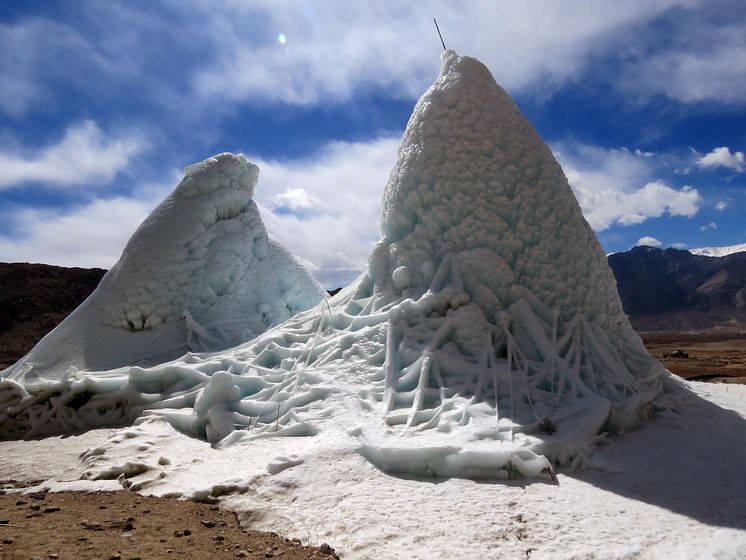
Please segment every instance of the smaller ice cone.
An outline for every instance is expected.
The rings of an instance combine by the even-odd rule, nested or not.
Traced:
[[[226,348],[250,339],[298,312],[313,306],[325,297],[325,292],[308,271],[282,246],[270,239],[252,198],[259,170],[244,157],[225,153],[188,167],[182,180],[172,193],[153,211],[132,236],[118,261],[87,300],[15,365],[2,373],[4,377],[23,383],[72,379],[84,372],[110,370],[124,366],[148,366],[175,359],[189,351],[196,352]]]

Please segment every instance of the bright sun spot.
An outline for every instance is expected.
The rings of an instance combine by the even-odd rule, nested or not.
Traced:
[[[279,34],[277,38],[278,42],[283,45],[286,43],[287,39],[285,35],[283,34]]]

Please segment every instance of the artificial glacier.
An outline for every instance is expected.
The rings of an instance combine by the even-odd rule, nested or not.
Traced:
[[[623,313],[613,277],[602,250],[553,155],[484,65],[475,59],[446,50],[438,79],[416,104],[383,195],[380,240],[371,253],[368,267],[350,287],[236,348],[208,354],[192,354],[165,365],[76,374],[65,387],[4,384],[2,431],[47,431],[50,425],[99,426],[125,415],[141,427],[166,421],[177,430],[207,440],[219,449],[272,437],[286,457],[295,437],[297,453],[285,461],[269,461],[269,472],[300,464],[311,454],[357,453],[384,472],[424,476],[476,478],[553,477],[556,466],[581,466],[607,434],[624,432],[665,407],[666,395],[676,386],[669,373],[648,354]],[[235,214],[243,206],[230,197],[231,203],[206,217],[208,221]],[[122,330],[132,324],[126,304],[112,311]],[[132,307],[136,325],[148,322],[140,307]],[[165,289],[169,274],[150,285],[150,290]],[[201,326],[209,326],[211,318],[192,313]],[[141,266],[157,267],[163,264],[146,260]],[[273,319],[285,317],[272,307]],[[88,476],[99,476],[93,463]],[[209,267],[220,278],[225,271]]]

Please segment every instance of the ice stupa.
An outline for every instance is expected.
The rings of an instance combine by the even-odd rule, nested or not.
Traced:
[[[130,396],[147,422],[167,420],[179,429],[225,447],[240,440],[282,436],[309,436],[320,448],[358,452],[384,471],[423,475],[503,478],[517,472],[527,476],[551,473],[554,465],[578,465],[608,433],[625,431],[647,417],[658,405],[668,374],[646,351],[625,317],[602,249],[584,218],[558,163],[532,127],[480,61],[446,50],[439,78],[418,102],[408,124],[382,201],[381,240],[372,251],[367,271],[334,298],[296,316],[235,350],[126,374]],[[95,405],[74,413],[96,424]],[[97,394],[99,407],[112,400]]]

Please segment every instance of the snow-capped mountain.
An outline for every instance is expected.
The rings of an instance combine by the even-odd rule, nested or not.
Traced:
[[[729,246],[719,247],[706,247],[691,249],[689,252],[696,255],[715,257],[720,257],[741,252],[746,252],[746,243]]]

